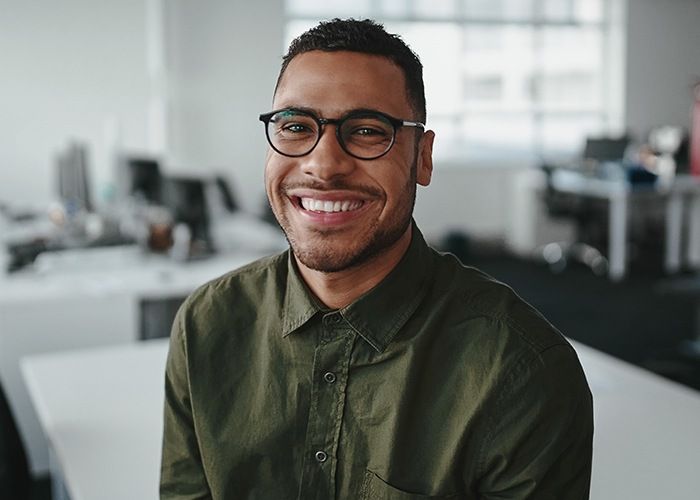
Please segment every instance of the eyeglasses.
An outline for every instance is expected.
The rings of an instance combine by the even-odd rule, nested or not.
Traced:
[[[355,158],[366,160],[376,159],[388,153],[395,141],[398,128],[407,127],[426,128],[423,123],[399,119],[378,111],[368,110],[354,110],[338,119],[320,118],[311,112],[295,108],[286,108],[259,115],[259,119],[265,124],[266,137],[271,147],[279,154],[290,157],[299,157],[309,154],[317,145],[323,132],[323,125],[332,124],[336,126],[336,138],[344,151]]]

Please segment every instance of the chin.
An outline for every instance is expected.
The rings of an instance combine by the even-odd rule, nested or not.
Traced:
[[[321,248],[317,247],[311,248],[300,248],[299,245],[292,244],[292,249],[297,260],[306,267],[315,271],[326,273],[331,273],[338,272],[349,269],[358,264],[358,258],[362,252],[357,252],[353,253],[346,251],[336,251],[326,248]]]
[[[306,267],[313,270],[326,273],[331,273],[349,270],[379,258],[396,244],[406,231],[399,226],[388,232],[376,233],[362,241],[356,241],[357,245],[352,247],[342,244],[335,245],[327,243],[312,244],[307,239],[303,245],[292,239],[288,239],[296,258]]]

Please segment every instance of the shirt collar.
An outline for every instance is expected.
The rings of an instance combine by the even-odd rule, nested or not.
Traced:
[[[375,287],[339,312],[355,331],[377,351],[383,352],[415,311],[427,292],[427,282],[432,273],[432,254],[417,226],[413,222],[411,243],[398,265]],[[318,312],[324,310],[318,301],[308,289],[299,274],[290,250],[288,261],[289,270],[283,312],[283,335],[288,335],[305,323]]]
[[[294,258],[291,249],[287,251],[287,281],[282,313],[282,335],[287,336],[304,324],[310,319],[319,311],[323,309],[321,305],[308,288],[300,275]]]

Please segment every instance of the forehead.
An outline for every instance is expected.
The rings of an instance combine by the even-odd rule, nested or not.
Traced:
[[[326,52],[322,51],[311,51],[299,55],[292,59],[281,79],[275,95],[273,104],[275,109],[292,106],[307,107],[316,110],[324,116],[332,116],[357,108],[374,109],[396,116],[405,117],[413,115],[407,94],[404,74],[400,67],[386,57],[347,51]]]

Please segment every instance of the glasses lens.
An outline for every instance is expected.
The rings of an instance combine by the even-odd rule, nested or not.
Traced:
[[[392,124],[387,119],[381,115],[371,113],[355,116],[351,116],[345,119],[340,126],[339,135],[346,150],[351,154],[359,158],[370,159],[378,157],[387,152],[393,145],[395,130]]]
[[[311,115],[295,110],[282,110],[271,117],[268,124],[268,136],[271,143],[277,150],[283,154],[294,156],[306,154],[313,148],[318,138],[319,131],[317,123]]]

